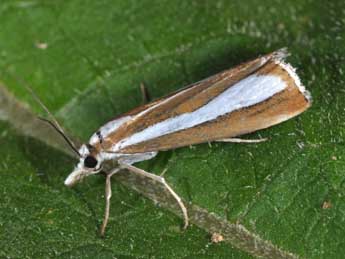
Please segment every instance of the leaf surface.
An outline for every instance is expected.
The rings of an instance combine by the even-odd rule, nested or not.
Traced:
[[[217,258],[246,258],[263,255],[261,251],[272,244],[277,251],[287,251],[293,257],[316,258],[338,258],[345,252],[343,244],[345,212],[344,193],[345,166],[344,159],[345,94],[344,85],[344,1],[259,1],[138,1],[17,1],[5,0],[0,3],[0,79],[10,92],[37,114],[44,114],[12,75],[16,75],[27,81],[73,136],[86,141],[97,128],[112,118],[141,104],[140,83],[145,83],[153,98],[157,98],[188,84],[263,54],[287,46],[292,54],[289,60],[298,70],[300,77],[313,96],[313,107],[297,118],[271,128],[252,134],[246,138],[269,137],[270,141],[258,144],[238,144],[216,143],[199,145],[160,153],[156,159],[138,164],[144,169],[158,174],[167,168],[166,179],[184,199],[233,226],[237,223],[250,233],[251,238],[241,247],[242,239],[229,234],[228,243],[210,244],[210,232],[224,230],[193,222],[204,229],[193,226],[185,232],[180,232],[181,219],[161,208],[129,188],[114,182],[110,225],[105,240],[96,235],[103,216],[104,178],[92,176],[74,189],[63,187],[63,180],[72,169],[76,161],[51,147],[32,138],[22,137],[6,122],[1,123],[0,201],[0,255],[10,257],[45,258],[55,256],[65,257],[174,258],[212,257]],[[249,249],[248,244],[256,238],[263,241],[256,250]],[[20,116],[15,118],[18,126],[24,119]],[[265,256],[274,258],[277,254],[269,253]]]

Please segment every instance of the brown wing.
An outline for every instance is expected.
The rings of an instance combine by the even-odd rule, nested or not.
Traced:
[[[132,145],[127,146],[118,151],[121,153],[138,153],[152,151],[165,150],[183,146],[211,141],[227,137],[236,136],[268,127],[288,119],[302,112],[309,107],[309,101],[300,90],[291,76],[277,61],[281,58],[281,52],[275,52],[260,58],[259,58],[235,68],[225,71],[161,99],[151,104],[147,105],[144,109],[140,107],[129,114],[134,115],[133,119],[119,127],[116,131],[112,132],[105,140],[103,147],[109,149],[118,142],[146,129],[155,124],[185,113],[189,113],[194,111],[205,105],[217,96],[236,83],[254,73],[259,74],[273,74],[278,76],[287,83],[287,87],[282,91],[265,101],[249,107],[226,114],[215,119],[195,126],[187,129],[181,130]]]
[[[194,94],[197,94],[204,89],[206,89],[221,81],[225,79],[230,79],[224,81],[223,84],[225,85],[230,82],[236,82],[254,72],[263,65],[263,62],[268,62],[272,58],[276,56],[278,52],[274,52],[267,55],[249,62],[244,63],[240,65],[235,68],[224,71],[213,76],[207,78],[198,82],[191,84],[169,94],[163,97],[157,99],[151,102],[137,107],[129,111],[118,116],[113,119],[114,120],[118,119],[124,116],[133,116],[137,115],[141,112],[153,106],[157,106],[163,101],[175,95],[174,101],[169,102],[169,105],[165,105],[164,107],[182,103],[188,100],[191,102],[198,97]],[[149,117],[149,114],[158,114],[156,109],[145,115],[146,122]],[[182,92],[188,92],[188,95],[182,96],[176,95]],[[163,120],[170,116],[166,113],[163,113],[166,115],[160,119]],[[135,128],[135,124],[131,124],[131,128]],[[159,111],[164,110],[164,108],[160,107]],[[126,130],[129,130],[129,125],[128,124]],[[134,129],[131,133],[135,133]],[[112,137],[114,134],[108,137]],[[193,96],[194,95],[193,99],[191,99]],[[145,120],[143,117],[142,120]]]

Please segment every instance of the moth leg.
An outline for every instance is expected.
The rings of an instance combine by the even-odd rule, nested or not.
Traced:
[[[145,104],[149,102],[151,98],[150,97],[148,90],[144,84],[145,83],[141,83],[140,85],[140,89],[142,96],[142,100],[143,104]]]
[[[124,168],[132,172],[154,180],[158,182],[163,184],[165,187],[175,199],[177,202],[183,214],[184,220],[184,227],[182,228],[186,229],[188,227],[189,223],[189,219],[188,215],[187,210],[182,200],[175,192],[166,182],[164,178],[164,177],[153,174],[145,171],[139,168],[135,167],[131,165],[122,163],[119,161],[121,168]]]
[[[233,138],[226,138],[222,139],[216,140],[216,142],[222,142],[239,143],[257,143],[264,142],[268,140],[268,138],[254,139],[249,139]]]
[[[100,231],[101,236],[104,236],[105,230],[109,219],[110,205],[110,200],[112,195],[111,184],[111,177],[115,174],[121,170],[121,168],[116,168],[106,175],[105,194],[105,200],[106,202],[105,207],[105,211],[104,218]]]

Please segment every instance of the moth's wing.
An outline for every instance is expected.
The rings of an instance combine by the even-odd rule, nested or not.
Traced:
[[[91,136],[89,143],[97,148],[101,148],[99,141],[100,141],[100,136],[103,137],[109,136],[109,133],[111,133],[115,131],[121,126],[128,121],[132,119],[141,112],[153,106],[157,105],[161,102],[173,95],[190,87],[193,87],[195,84],[186,87],[168,95],[157,99],[151,102],[137,107],[112,119],[105,124],[96,131],[96,133]],[[105,142],[104,146],[109,138],[105,138],[104,140]]]
[[[160,98],[156,99],[151,102],[137,107],[133,109],[114,118],[112,121],[120,118],[126,116],[133,116],[133,117],[137,115],[141,112],[146,110],[154,106],[158,106],[160,103],[173,96],[175,96],[175,100],[182,99],[180,95],[180,98],[177,94],[184,92],[192,88],[199,91],[202,84],[204,89],[211,86],[216,82],[220,81],[224,77],[223,73],[229,74],[241,70],[246,71],[246,75],[254,71],[259,68],[262,64],[262,62],[268,61],[272,57],[278,53],[274,52],[272,53],[247,63],[240,65],[234,69],[228,70],[223,72],[207,78],[198,82],[188,85]]]
[[[122,125],[115,131],[108,135],[107,140],[108,149],[121,153],[139,153],[143,152],[165,150],[188,145],[200,143],[243,134],[267,127],[288,119],[304,111],[309,105],[309,101],[306,97],[299,82],[291,68],[281,62],[282,52],[275,52],[230,70],[225,71],[165,98],[134,115],[132,119]],[[261,95],[269,95],[266,99],[260,101]],[[269,84],[274,83],[274,88]]]

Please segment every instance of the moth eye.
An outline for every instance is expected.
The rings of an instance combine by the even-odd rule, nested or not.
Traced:
[[[95,168],[98,162],[97,161],[93,156],[87,156],[84,161],[84,166],[88,168]]]

